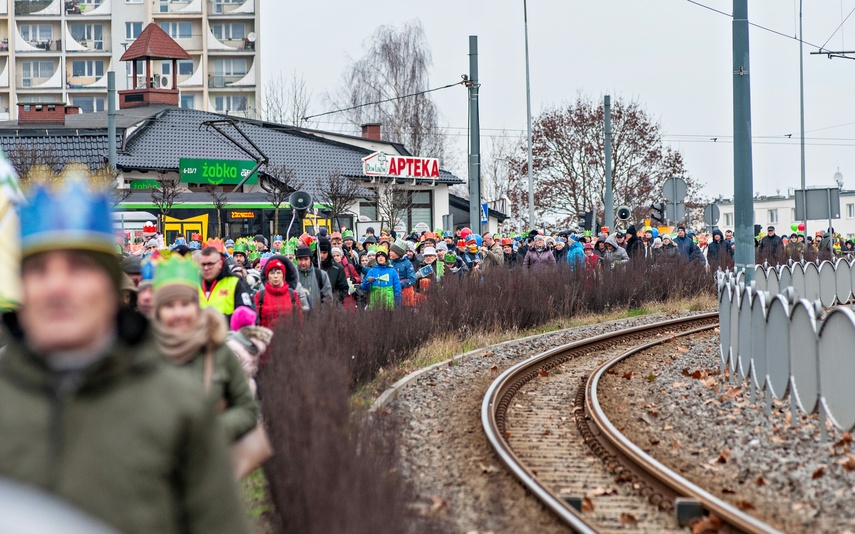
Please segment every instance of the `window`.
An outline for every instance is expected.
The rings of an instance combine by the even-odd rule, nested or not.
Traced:
[[[78,42],[91,41],[92,43],[91,49],[100,50],[104,50],[103,29],[103,25],[99,24],[90,24],[74,23],[70,25],[72,37]]]
[[[35,41],[41,42],[42,41],[49,41],[53,39],[52,28],[51,24],[22,24],[20,28],[22,38],[26,41],[34,42]]]
[[[89,113],[97,111],[106,111],[106,99],[102,97],[84,96],[74,96],[72,99],[72,104],[81,108],[81,111],[85,113]]]
[[[778,223],[778,210],[776,209],[770,209],[768,212],[769,218],[769,222],[770,224],[774,223]]]
[[[212,30],[215,37],[219,40],[241,40],[246,37],[245,26],[243,23],[220,23],[212,25]]]
[[[142,31],[143,22],[125,22],[126,30],[126,39],[132,40],[138,38],[138,37]]]
[[[213,68],[214,75],[235,76],[244,76],[247,71],[247,63],[246,59],[222,59],[214,61]]]
[[[161,28],[174,39],[188,39],[192,37],[192,24],[189,22],[165,22],[160,24]]]
[[[725,213],[725,226],[729,227],[733,227],[733,222],[734,214],[732,213]]]
[[[47,95],[30,95],[28,96],[22,96],[19,100],[19,102],[24,103],[54,103],[57,101],[54,97]]]
[[[164,62],[161,62],[161,74],[163,75],[170,76],[171,74],[171,62],[166,61],[162,61]]]
[[[182,60],[177,62],[177,67],[178,75],[192,75],[194,71],[193,64],[193,60]]]
[[[104,62],[100,60],[76,60],[72,62],[72,71],[71,75],[77,77],[92,77],[101,78],[104,74]]]
[[[850,218],[855,218],[855,204],[849,203],[850,204],[846,204],[846,217],[852,219]]]
[[[180,107],[187,109],[194,109],[195,104],[195,100],[193,95],[182,95],[180,99]]]
[[[377,220],[377,208],[376,204],[371,202],[361,201],[360,204],[360,215],[366,217],[370,220],[373,221]]]
[[[243,112],[247,110],[247,97],[242,95],[231,95],[229,96],[219,96],[215,97],[215,110],[228,112],[231,111],[236,111]]]
[[[424,223],[433,228],[432,221],[432,204],[430,191],[395,191],[396,197],[400,197],[399,203],[403,206],[409,206],[400,212],[397,216],[407,228],[411,228],[420,223]],[[378,207],[376,202],[360,201],[360,215],[365,216],[372,220],[378,220],[382,214],[378,214]]]
[[[31,87],[33,78],[50,78],[55,73],[55,67],[53,61],[24,61],[22,64],[22,77],[23,87]]]

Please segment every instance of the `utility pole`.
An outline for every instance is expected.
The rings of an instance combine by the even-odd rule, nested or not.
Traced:
[[[806,183],[805,141],[804,86],[803,61],[802,19],[802,0],[799,1],[799,48],[800,86],[800,139],[801,161],[801,188],[804,193],[802,194],[803,201],[802,212],[803,214],[804,236],[807,236]]]
[[[480,134],[478,101],[479,93],[478,70],[478,49],[477,36],[469,36],[469,55],[470,73],[467,85],[469,94],[469,160],[468,171],[470,202],[470,227],[472,231],[481,234],[481,197],[480,174]]]
[[[116,95],[115,72],[110,70],[107,74],[108,96],[108,162],[111,172],[115,172],[116,168],[117,151],[116,142]]]
[[[746,285],[753,281],[755,260],[754,245],[753,192],[750,90],[748,0],[734,0],[733,5],[732,39],[733,53],[733,118],[734,140],[734,214],[736,246],[735,251],[735,272],[743,271]]]
[[[614,231],[613,185],[612,182],[612,170],[611,166],[612,160],[611,131],[611,110],[610,95],[605,95],[604,100],[604,123],[605,137],[604,141],[605,155],[605,204],[604,208],[605,214],[605,225],[612,231]]]
[[[526,87],[527,109],[527,131],[528,153],[527,165],[528,181],[529,224],[531,229],[535,229],[536,225],[534,207],[534,188],[532,170],[533,163],[532,148],[532,124],[531,101],[530,76],[528,36],[527,15],[527,2],[524,0],[525,49],[526,63]]]

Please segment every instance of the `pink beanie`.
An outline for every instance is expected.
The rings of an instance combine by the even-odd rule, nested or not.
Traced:
[[[251,326],[255,324],[257,317],[257,313],[249,307],[245,306],[240,306],[235,309],[231,317],[230,324],[230,329],[236,331],[246,326]]]

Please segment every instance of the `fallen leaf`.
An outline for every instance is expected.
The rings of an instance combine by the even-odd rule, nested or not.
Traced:
[[[626,373],[623,376],[624,379],[628,379],[628,380],[632,378],[633,372],[631,371]]]
[[[726,448],[721,451],[720,452],[719,456],[715,461],[710,463],[727,463],[728,460],[730,456],[731,452],[728,448]]]
[[[484,353],[484,357],[490,357],[494,356],[494,352],[491,350],[489,350]]]
[[[681,448],[682,446],[679,440],[675,439],[672,442],[671,448],[674,450],[682,449]]]
[[[431,497],[432,502],[431,512],[435,513],[441,510],[448,509],[450,506],[448,502],[444,499],[438,496]]]
[[[689,375],[694,379],[698,379],[705,378],[706,375],[701,372],[700,370],[697,370],[693,372]]]
[[[617,375],[617,370],[611,368],[607,370],[607,374]]]
[[[692,534],[701,534],[707,532],[716,532],[722,528],[722,521],[715,515],[711,514],[711,515],[704,517],[697,521],[692,525]]]
[[[499,368],[495,365],[491,367],[492,372],[493,371],[497,371],[498,369]]]
[[[684,387],[689,385],[689,383],[685,382],[675,382],[672,384],[672,388]]]
[[[506,439],[509,439],[511,437],[511,433],[508,431],[506,431],[505,436]]]
[[[677,346],[676,349],[679,352],[686,352],[690,349],[687,347],[681,346]]]
[[[496,472],[497,468],[491,465],[489,466],[483,463],[479,463],[479,465],[483,473],[492,474],[490,473]]]
[[[744,511],[751,511],[756,510],[755,506],[751,503],[747,501],[743,500],[737,500],[735,504],[740,509]]]
[[[727,390],[726,396],[727,398],[732,399],[738,396],[742,393],[742,387],[734,387]]]
[[[594,510],[594,505],[592,500],[588,497],[584,497],[582,502],[581,507],[582,512],[593,512]]]
[[[691,376],[692,373],[689,372],[687,368],[683,368],[681,372],[683,376]]]
[[[660,440],[652,438],[650,438],[649,441],[652,446],[655,446],[659,444],[660,442]]]
[[[822,477],[825,473],[825,469],[824,467],[820,467],[815,471],[814,471],[811,477],[814,480]]]
[[[551,430],[547,429],[544,431],[544,435],[549,436],[547,435],[551,435]]]
[[[756,479],[755,484],[758,486],[762,486],[767,485],[767,483],[764,477],[762,476],[760,476]]]
[[[619,521],[621,525],[633,525],[633,526],[637,524],[637,520],[635,516],[626,512],[622,512],[619,517]]]
[[[725,488],[722,489],[722,493],[725,494],[735,494],[736,492],[736,491],[730,488],[725,487]]]
[[[855,457],[851,454],[847,454],[845,458],[837,461],[838,464],[842,466],[847,473],[855,470]]]
[[[648,414],[653,417],[658,417],[658,415],[659,415],[657,411],[651,411],[653,410],[649,411],[648,410]]]
[[[645,377],[644,377],[647,381],[652,383],[656,378],[656,375],[652,373],[651,374]]]
[[[538,375],[541,377],[545,377],[549,376],[549,372],[545,370],[541,369],[539,370],[538,371]]]
[[[712,387],[716,385],[717,385],[716,379],[714,378],[707,378],[709,379],[699,381],[705,386],[708,387]]]
[[[604,496],[612,495],[617,493],[617,490],[614,488],[609,488],[597,487],[586,494],[587,497]]]

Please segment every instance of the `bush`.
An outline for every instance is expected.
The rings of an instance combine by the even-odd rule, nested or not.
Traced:
[[[677,260],[656,265],[635,262],[593,273],[561,266],[534,276],[520,270],[494,269],[481,277],[449,278],[431,288],[426,301],[420,307],[358,313],[326,310],[308,317],[302,324],[279,323],[268,364],[259,374],[263,413],[277,454],[265,467],[281,531],[308,533],[345,532],[402,532],[410,529],[409,492],[395,470],[397,428],[394,421],[351,416],[349,393],[376,376],[380,370],[408,358],[417,347],[433,336],[452,333],[462,339],[473,333],[529,329],[559,318],[568,318],[582,312],[602,312],[610,308],[638,308],[647,303],[714,292],[712,276],[701,266]]]

